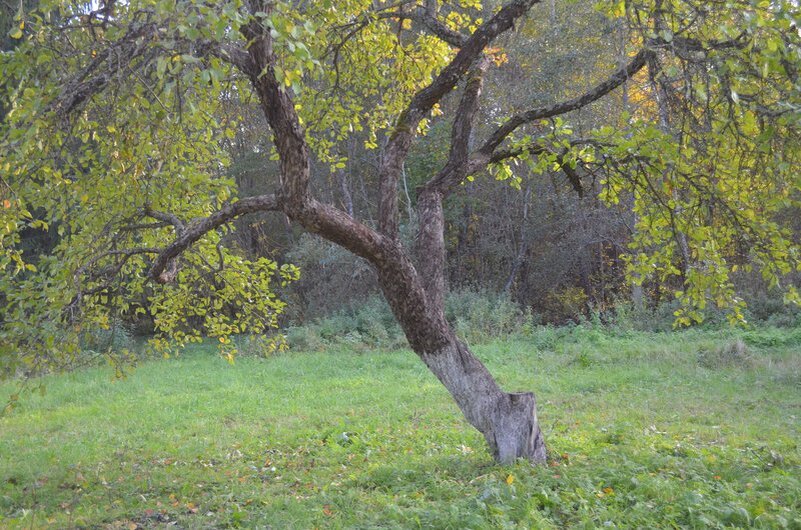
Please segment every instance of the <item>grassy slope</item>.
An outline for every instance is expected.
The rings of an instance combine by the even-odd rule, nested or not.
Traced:
[[[496,466],[489,459],[479,434],[467,426],[441,386],[410,352],[291,354],[266,359],[242,358],[232,367],[201,348],[170,360],[143,363],[127,380],[113,381],[108,370],[93,369],[47,379],[48,394],[29,398],[10,417],[0,418],[0,527],[164,527],[201,528],[234,526],[288,528],[335,527],[535,528],[763,526],[801,528],[801,331],[759,331],[745,336],[753,359],[715,353],[731,339],[732,333],[620,334],[576,327],[573,331],[542,329],[527,338],[494,343],[476,349],[507,389],[536,389],[540,403],[540,415],[553,459],[548,467]]]

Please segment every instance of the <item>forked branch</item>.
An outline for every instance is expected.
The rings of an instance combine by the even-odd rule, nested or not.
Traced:
[[[443,68],[430,84],[416,93],[398,119],[393,132],[383,153],[380,167],[379,230],[392,238],[396,238],[398,229],[398,184],[402,169],[402,165],[408,153],[416,130],[420,122],[444,96],[454,88],[481,55],[486,46],[502,33],[513,27],[515,21],[521,17],[535,4],[541,0],[516,0],[507,4],[490,19],[477,28],[449,64]]]
[[[226,205],[207,217],[196,220],[186,225],[173,242],[162,250],[155,259],[150,271],[150,277],[160,283],[166,283],[173,280],[174,267],[169,266],[174,259],[193,244],[203,237],[207,233],[219,227],[237,217],[245,214],[262,211],[279,210],[279,205],[275,196],[271,194],[249,197]]]

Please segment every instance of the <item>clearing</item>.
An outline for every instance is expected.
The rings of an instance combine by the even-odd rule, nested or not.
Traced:
[[[658,334],[582,327],[541,328],[528,335],[475,348],[507,389],[535,390],[551,459],[548,467],[494,465],[479,434],[466,424],[447,393],[410,351],[362,353],[343,351],[280,354],[269,358],[242,357],[230,366],[208,346],[196,347],[177,358],[144,362],[125,380],[114,380],[110,368],[94,368],[46,378],[46,395],[26,396],[14,413],[0,419],[0,526],[6,528],[210,528],[233,527],[457,528],[732,527],[801,528],[801,329],[764,329],[749,331],[691,331]],[[4,398],[14,388],[0,385]]]

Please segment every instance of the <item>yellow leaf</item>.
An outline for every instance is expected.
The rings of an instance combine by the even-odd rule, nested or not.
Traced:
[[[8,35],[13,39],[21,39],[23,35],[23,33],[22,29],[17,28],[17,29],[13,31]]]
[[[10,208],[11,208],[11,201],[7,199],[3,200],[3,207],[7,209]]]
[[[515,479],[513,475],[509,474],[506,479],[506,483],[511,486]]]

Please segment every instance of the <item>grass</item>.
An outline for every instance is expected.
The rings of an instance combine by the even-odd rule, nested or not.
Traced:
[[[707,331],[655,334],[578,327],[570,329],[540,328],[526,337],[494,342],[475,349],[508,390],[535,389],[551,458],[548,466],[495,466],[486,452],[481,436],[466,424],[445,391],[410,351],[358,354],[347,350],[240,359],[232,366],[216,357],[212,348],[195,348],[174,359],[142,363],[128,379],[114,380],[110,370],[99,368],[46,378],[47,394],[26,397],[18,409],[0,420],[0,527],[7,528],[529,528],[723,528],[728,527],[801,528],[801,330]]]

